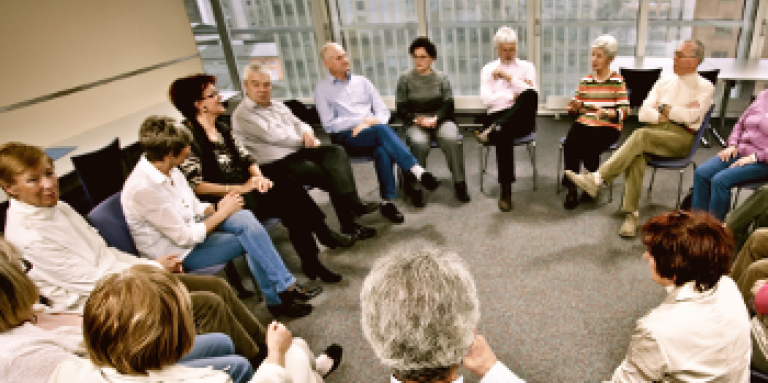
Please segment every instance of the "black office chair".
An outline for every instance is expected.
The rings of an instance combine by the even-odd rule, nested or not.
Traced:
[[[724,148],[725,142],[718,131],[715,129],[713,124],[709,124],[707,127],[702,126],[702,129],[706,129],[703,137],[702,135],[701,141],[702,145],[706,147],[711,147],[706,137],[706,131],[709,131],[713,137],[715,137]],[[698,72],[701,76],[708,80],[715,86],[717,85],[718,76],[719,76],[720,69],[714,69],[710,70],[702,70]]]
[[[640,69],[620,68],[619,70],[621,75],[624,79],[628,91],[629,99],[630,108],[640,107],[655,83],[659,78],[663,68],[645,69]]]
[[[121,190],[125,179],[123,169],[123,159],[118,138],[115,138],[111,143],[100,149],[80,155],[71,158],[75,169],[86,196],[92,207],[96,206],[107,198]]]

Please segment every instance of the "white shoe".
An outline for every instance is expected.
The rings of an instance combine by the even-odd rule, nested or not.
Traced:
[[[595,198],[597,195],[601,186],[603,186],[597,182],[596,177],[597,173],[577,174],[569,170],[565,170],[565,175],[576,185],[583,190],[592,197]]]

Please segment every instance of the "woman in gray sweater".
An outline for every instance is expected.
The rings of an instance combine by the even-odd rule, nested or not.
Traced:
[[[457,198],[464,203],[470,201],[466,185],[463,152],[459,130],[453,119],[454,104],[450,82],[444,73],[433,70],[431,66],[437,54],[435,45],[426,37],[417,37],[408,48],[414,62],[414,69],[405,72],[399,77],[396,93],[396,106],[397,112],[407,130],[408,144],[412,153],[422,167],[426,167],[426,161],[432,141],[436,140],[439,146],[444,153],[453,179]],[[415,207],[423,207],[425,203],[423,192],[412,177],[406,177],[406,193]]]

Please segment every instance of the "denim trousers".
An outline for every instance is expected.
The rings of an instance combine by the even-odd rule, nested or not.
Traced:
[[[200,368],[211,367],[215,370],[225,371],[235,383],[248,382],[253,375],[254,371],[249,361],[242,356],[236,354],[232,340],[226,335],[222,333],[207,333],[209,334],[196,335],[192,349],[176,364],[194,368]]]
[[[731,189],[739,184],[768,177],[768,163],[758,162],[743,166],[729,167],[742,156],[737,156],[727,161],[723,161],[717,156],[713,157],[697,168],[694,174],[694,187],[691,208],[709,212],[720,220],[724,220],[730,206],[731,196]]]
[[[395,176],[393,165],[395,164],[405,173],[409,172],[412,167],[418,163],[405,145],[386,123],[368,127],[355,137],[352,136],[352,129],[332,134],[331,139],[333,143],[343,146],[351,156],[373,156],[375,164],[375,168],[379,183],[381,197],[386,200],[391,200],[397,198],[397,192]]]
[[[183,262],[185,269],[192,270],[226,262],[245,253],[247,262],[265,298],[267,305],[278,305],[282,302],[277,294],[286,290],[296,282],[295,278],[286,268],[264,227],[260,224],[251,211],[247,210],[240,210],[225,220],[186,256]]]

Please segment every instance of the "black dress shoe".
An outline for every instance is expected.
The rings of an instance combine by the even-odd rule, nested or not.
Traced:
[[[279,294],[289,293],[286,299],[297,301],[306,302],[320,295],[323,291],[322,287],[318,286],[314,287],[310,287],[297,283],[296,282],[294,290],[287,290],[282,293],[278,294],[282,300],[284,300],[283,295]]]
[[[470,197],[468,193],[466,182],[461,181],[463,182],[459,182],[455,183],[455,190],[457,199],[462,202],[470,202]]]
[[[378,210],[380,206],[380,203],[370,202],[362,202],[353,208],[353,213],[356,217],[360,217],[374,212]]]
[[[337,247],[345,247],[343,248],[351,247],[355,242],[355,238],[351,236],[343,234],[338,233],[325,226],[324,227],[314,232],[319,242],[328,248],[333,249]]]
[[[383,216],[390,220],[391,222],[399,224],[399,223],[403,223],[405,219],[403,215],[396,207],[393,203],[388,203],[382,204],[380,211],[382,216]]]
[[[424,172],[421,177],[420,179],[420,183],[428,190],[432,191],[434,190],[439,186],[440,182],[436,179],[432,173],[428,172]]]
[[[279,305],[266,306],[270,313],[275,317],[279,317],[281,316],[298,318],[299,317],[303,317],[310,314],[312,311],[312,307],[310,304],[298,302],[294,302],[288,303],[284,302]]]
[[[333,364],[331,368],[327,373],[323,375],[323,378],[327,377],[334,371],[335,371],[340,364],[342,359],[343,351],[342,347],[337,344],[332,344],[325,350],[323,354],[324,354],[328,357],[333,360]]]
[[[314,280],[318,278],[322,281],[326,283],[339,283],[342,279],[342,275],[335,273],[328,269],[320,262],[316,262],[315,264],[302,263],[302,271],[310,280]]]
[[[426,202],[424,197],[424,193],[420,190],[416,189],[412,189],[409,193],[409,198],[414,206],[420,208],[425,206]]]
[[[578,197],[578,193],[577,189],[573,188],[569,188],[566,197],[564,204],[564,208],[567,210],[571,210],[574,209],[578,206],[579,202]]]
[[[363,240],[374,237],[377,233],[375,228],[365,226],[355,223],[353,226],[349,227],[342,228],[342,232],[346,234],[351,236],[357,240]]]

